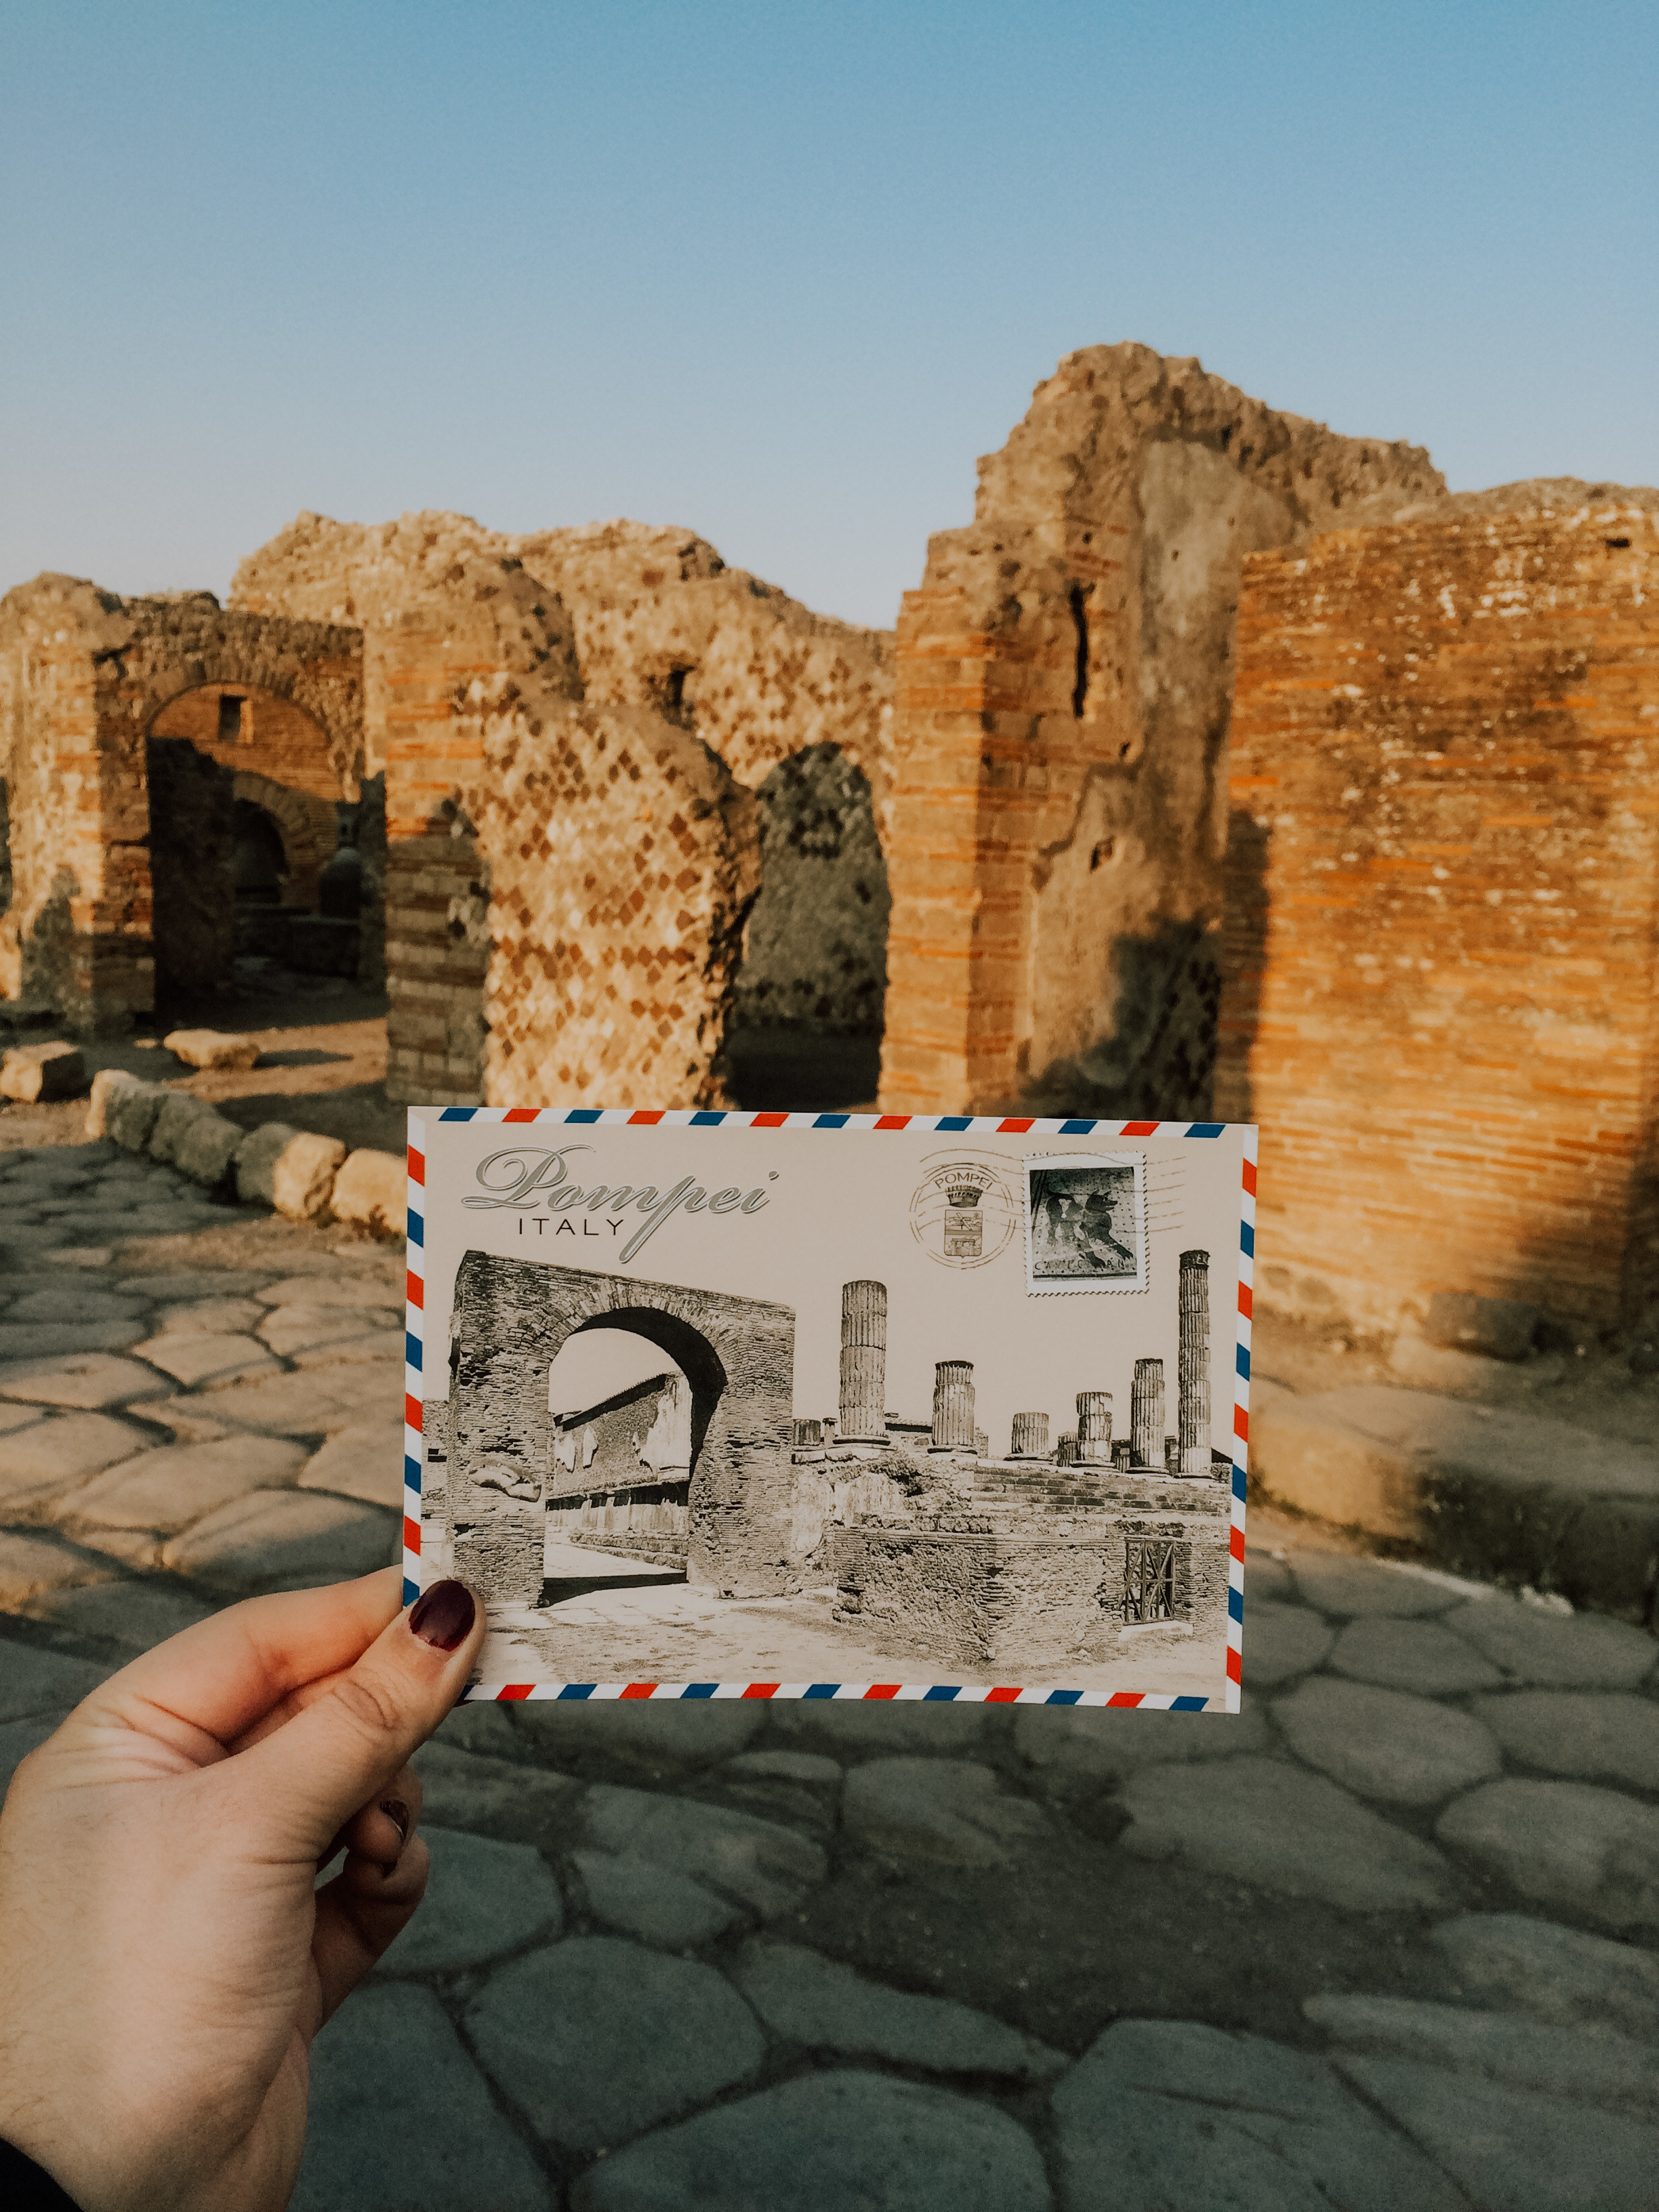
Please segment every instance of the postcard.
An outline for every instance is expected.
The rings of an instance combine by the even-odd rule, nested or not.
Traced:
[[[990,1118],[445,1108],[410,1111],[406,1577],[410,1591],[453,1571],[485,1597],[489,1632],[470,1698],[834,1696],[1238,1710],[1255,1132],[1243,1126]]]

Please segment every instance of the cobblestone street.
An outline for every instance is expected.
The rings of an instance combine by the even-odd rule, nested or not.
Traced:
[[[300,2212],[1653,2212],[1659,2179],[1659,1644],[1631,1624],[1331,1548],[1336,1541],[1263,1516],[1269,1535],[1247,1559],[1243,1714],[1237,1718],[1042,1708],[729,1701],[462,1707],[420,1758],[434,1881],[418,1919],[316,2046],[312,2136],[295,2203]],[[361,1572],[394,1556],[400,1486],[403,1263],[396,1247],[208,1202],[185,1180],[98,1141],[0,1152],[0,1768],[5,1774],[105,1673],[217,1604]]]

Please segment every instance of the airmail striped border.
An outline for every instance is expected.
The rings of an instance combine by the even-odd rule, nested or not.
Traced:
[[[1243,1129],[1228,1611],[1227,1690],[1224,1699],[1148,1693],[994,1686],[810,1683],[670,1683],[589,1684],[544,1682],[472,1686],[463,1695],[471,1701],[769,1698],[1037,1705],[1186,1711],[1240,1710],[1246,1494],[1256,1174],[1256,1131]],[[724,1110],[464,1108],[428,1109],[438,1123],[478,1121],[505,1125],[650,1126],[928,1132],[1077,1137],[1213,1139],[1229,1125],[1212,1122],[1119,1121],[1085,1118],[950,1116],[835,1113],[748,1113]],[[409,1117],[404,1553],[404,1602],[411,1604],[420,1593],[423,1398],[425,1116],[412,1109]]]

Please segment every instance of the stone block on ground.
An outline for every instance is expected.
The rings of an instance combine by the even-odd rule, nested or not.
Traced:
[[[226,1188],[230,1182],[234,1157],[246,1133],[206,1103],[185,1092],[169,1091],[161,1107],[149,1144],[150,1158],[175,1167],[191,1182],[209,1190]]]
[[[485,1966],[533,1942],[556,1941],[562,1929],[562,1905],[557,1882],[538,1851],[532,1846],[500,1842],[426,1823],[423,1818],[418,1831],[432,1856],[428,1887],[413,1920],[392,1945],[375,1971],[381,1978],[452,1973]]]
[[[1304,1607],[1260,1601],[1247,1607],[1243,1646],[1243,1672],[1245,1686],[1256,1691],[1271,1689],[1322,1664],[1331,1647],[1334,1633],[1326,1622]]]
[[[406,2212],[411,2208],[441,2204],[446,2212],[550,2212],[553,2195],[538,2166],[501,2113],[434,1996],[416,1986],[391,1984],[360,1989],[313,2045],[306,2153],[291,2202],[291,2212]]]
[[[109,1102],[112,1093],[123,1088],[139,1087],[138,1079],[124,1069],[108,1068],[95,1072],[91,1080],[88,1109],[84,1132],[88,1139],[101,1139],[110,1135],[107,1121]]]
[[[542,1848],[567,1848],[574,1839],[574,1825],[581,1794],[580,1785],[562,1777],[531,1770],[434,1740],[418,1751],[411,1762],[421,1776],[424,1793],[422,1819],[443,1826],[460,1828],[506,1840],[532,1843]]]
[[[124,1150],[133,1154],[146,1153],[164,1100],[173,1095],[163,1086],[134,1080],[120,1084],[111,1083],[103,1097],[104,1134]]]
[[[774,2036],[807,2049],[887,2061],[937,2073],[987,2075],[1027,2082],[1051,2081],[1070,2063],[1064,2056],[986,2014],[951,2000],[891,1990],[805,1947],[761,1940],[746,1944],[730,1970],[735,1984]]]
[[[1378,2058],[1342,2058],[1338,2063],[1349,2081],[1425,2149],[1465,2192],[1478,2212],[1564,2212],[1578,2206],[1598,2212],[1652,2212],[1659,2161],[1659,2130],[1599,2108],[1480,2081],[1445,2068]]]
[[[1441,1852],[1368,1809],[1327,1779],[1272,1759],[1244,1758],[1219,1763],[1140,1770],[1117,1793],[1133,1818],[1119,1847],[1137,1858],[1168,1860],[1285,1895],[1316,1898],[1345,1911],[1375,1911],[1443,1909],[1457,1901],[1459,1884]]]
[[[1617,2033],[1659,2044],[1659,1953],[1522,1914],[1468,1913],[1437,1925],[1431,1939],[1449,1962],[1464,1999],[1525,2013],[1541,2021],[1609,2027]]]
[[[0,1508],[10,1510],[33,1504],[139,1451],[147,1440],[128,1424],[98,1413],[51,1413],[44,1408],[18,1407],[19,1412],[34,1415],[25,1424],[0,1432]]]
[[[133,1347],[136,1353],[189,1389],[216,1389],[233,1382],[283,1373],[282,1363],[270,1349],[252,1336],[234,1333],[195,1334],[166,1332]]]
[[[109,1559],[70,1543],[52,1534],[13,1532],[0,1534],[0,1610],[19,1612],[30,1601],[52,1591],[79,1584],[113,1580],[119,1571]]]
[[[297,1436],[319,1437],[374,1417],[376,1408],[373,1396],[355,1374],[349,1384],[325,1370],[321,1374],[268,1374],[260,1378],[240,1380],[213,1394],[212,1414],[240,1428]],[[402,1394],[396,1390],[388,1393],[389,1402],[397,1404]]]
[[[176,1386],[166,1376],[137,1360],[107,1353],[45,1355],[0,1364],[0,1399],[91,1411],[114,1408],[146,1399],[168,1396]]]
[[[362,1148],[349,1154],[335,1176],[331,1203],[337,1218],[373,1229],[381,1234],[403,1236],[406,1230],[407,1166],[404,1157]]]
[[[300,1487],[330,1492],[401,1510],[404,1483],[404,1431],[402,1421],[387,1421],[378,1425],[362,1424],[337,1431],[310,1458],[298,1479]]]
[[[1659,1646],[1653,1636],[1626,1623],[1587,1611],[1563,1616],[1498,1594],[1459,1608],[1446,1616],[1444,1625],[1494,1667],[1523,1683],[1541,1687],[1618,1690],[1635,1688],[1652,1677],[1659,1660]]]
[[[569,2150],[610,2150],[730,2088],[755,2073],[765,2052],[764,2040],[751,2013],[718,1972],[698,1963],[662,1956],[614,1937],[575,1937],[498,1968],[468,2008],[465,2023],[471,2043],[493,2080],[542,2140]]]
[[[579,1814],[580,1841],[590,1847],[691,1877],[769,1917],[798,1907],[807,1890],[824,1880],[828,1867],[823,1849],[794,1829],[733,1809],[605,1784],[589,1789]]]
[[[1300,1597],[1319,1612],[1339,1619],[1376,1616],[1416,1617],[1443,1613],[1461,1603],[1463,1595],[1446,1580],[1380,1561],[1331,1553],[1297,1552],[1288,1562]]]
[[[1054,2094],[1064,2212],[1468,2212],[1467,2199],[1412,2143],[1384,2125],[1324,2059],[1261,2038],[1191,2021],[1135,2020],[1113,2025],[1091,2047]]]
[[[1659,1794],[1659,1701],[1628,1693],[1524,1691],[1478,1700],[1476,1710],[1513,1761],[1559,1776],[1620,1784]]]
[[[252,1491],[270,1491],[292,1484],[306,1461],[305,1447],[289,1439],[236,1437],[227,1440],[158,1447],[111,1468],[59,1501],[57,1512],[64,1519],[96,1522],[109,1528],[143,1528],[170,1535]]]
[[[397,1517],[369,1505],[323,1493],[259,1490],[219,1507],[167,1546],[161,1560],[165,1568],[223,1587],[247,1591],[360,1577],[392,1562],[401,1548],[401,1528]]]
[[[843,1790],[842,1822],[845,1834],[865,1849],[895,1859],[960,1867],[1005,1866],[1053,1832],[1044,1809],[1006,1793],[994,1769],[971,1762],[939,1759],[892,1758],[872,1760],[849,1771]]]
[[[50,1712],[60,1715],[80,1703],[112,1671],[109,1668],[8,1639],[0,1642],[0,1722],[12,1722]]]
[[[1432,1294],[1422,1322],[1422,1335],[1431,1344],[1510,1362],[1524,1360],[1530,1354],[1545,1316],[1537,1306],[1522,1302],[1454,1292]]]
[[[254,1038],[204,1029],[173,1030],[162,1039],[163,1047],[193,1069],[211,1071],[252,1069],[258,1060],[261,1048]]]
[[[1431,1697],[1498,1687],[1503,1677],[1469,1643],[1437,1621],[1376,1617],[1355,1620],[1341,1632],[1328,1661],[1333,1672],[1382,1686]]]
[[[0,1097],[22,1103],[42,1103],[77,1097],[88,1088],[87,1073],[81,1049],[64,1040],[10,1048],[0,1053]]]
[[[658,1948],[686,1951],[712,1941],[744,1917],[741,1909],[694,1880],[643,1862],[594,1851],[580,1851],[573,1856],[592,1916],[606,1928]]]
[[[252,1298],[209,1297],[161,1306],[156,1315],[155,1334],[162,1336],[202,1337],[254,1334],[266,1310]]]
[[[383,1315],[401,1314],[404,1310],[404,1276],[400,1267],[394,1276],[384,1276],[377,1270],[345,1265],[343,1260],[332,1259],[325,1266],[309,1273],[286,1276],[259,1289],[258,1300],[266,1308],[327,1306],[334,1310],[356,1308]]]
[[[244,1139],[236,1153],[234,1164],[237,1195],[243,1203],[263,1203],[295,1221],[319,1220],[326,1215],[336,1171],[346,1156],[346,1147],[339,1141],[274,1121],[261,1125]]]
[[[1616,1929],[1659,1928],[1659,1810],[1615,1791],[1579,1784],[1510,1778],[1488,1784],[1454,1803],[1440,1818],[1435,1832],[1442,1843],[1544,1908],[1569,1913]]]
[[[1320,1675],[1303,1681],[1294,1692],[1276,1701],[1272,1712],[1279,1732],[1298,1758],[1361,1796],[1401,1805],[1429,1806],[1497,1776],[1502,1764],[1497,1740],[1489,1728],[1467,1715],[1413,1695]]]
[[[343,1344],[351,1339],[383,1333],[392,1318],[384,1311],[361,1307],[293,1304],[262,1308],[257,1325],[259,1337],[276,1354],[287,1358],[301,1352]],[[393,1332],[401,1339],[401,1328]]]
[[[1651,2045],[1613,2033],[1538,2022],[1503,2013],[1386,1996],[1321,1994],[1305,2001],[1304,2014],[1345,2051],[1430,2064],[1648,2119],[1659,2118],[1659,2073]]]
[[[722,2106],[680,2125],[663,2130],[594,2164],[576,2183],[570,2198],[573,2212],[1049,2212],[1051,2200],[1039,2153],[1023,2129],[998,2108],[925,2086],[853,2069],[810,2075]]]
[[[1237,1756],[1264,1748],[1267,1730],[1261,1705],[1247,1699],[1240,1713],[1139,1712],[1104,1708],[1035,1706],[1017,1708],[1014,1726],[1015,1749],[1036,1768],[1042,1786],[1059,1796],[1118,1781],[1142,1766]]]

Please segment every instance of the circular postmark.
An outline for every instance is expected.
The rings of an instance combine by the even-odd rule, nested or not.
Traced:
[[[932,1260],[955,1269],[984,1266],[1001,1255],[1012,1240],[1021,1223],[1017,1200],[998,1168],[980,1160],[956,1157],[932,1162],[912,1198],[908,1215],[911,1234]]]

